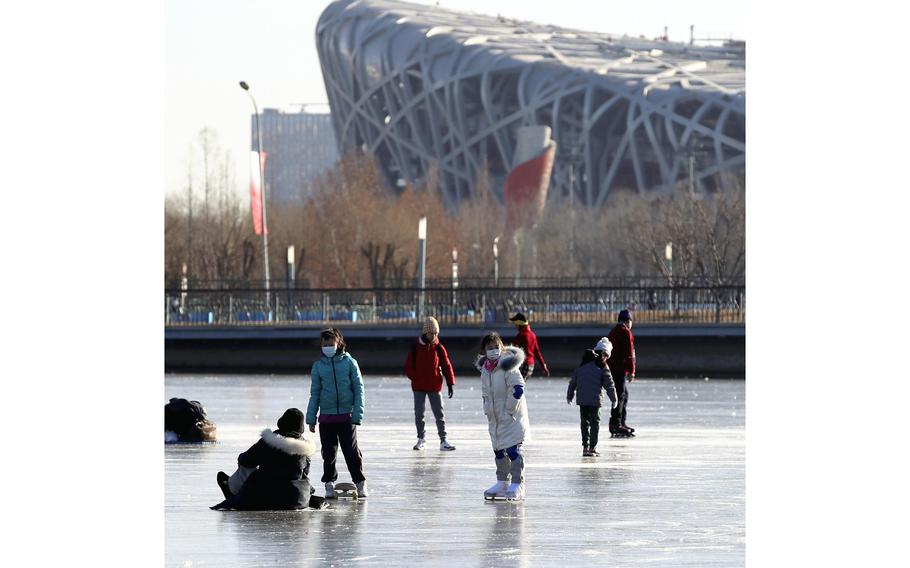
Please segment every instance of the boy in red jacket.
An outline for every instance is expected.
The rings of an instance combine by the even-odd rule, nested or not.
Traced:
[[[447,441],[443,400],[441,394],[443,376],[448,386],[448,397],[453,398],[455,379],[453,369],[445,349],[438,339],[440,329],[437,320],[429,316],[423,324],[422,333],[409,353],[405,363],[405,374],[410,379],[414,398],[415,421],[418,438],[413,450],[425,449],[425,400],[429,398],[432,411],[435,416],[441,451],[451,451],[457,449]]]
[[[525,362],[521,366],[520,371],[524,379],[528,379],[534,371],[536,360],[539,360],[544,376],[549,376],[549,370],[540,351],[536,335],[531,329],[528,319],[523,313],[519,312],[510,319],[516,326],[517,334],[513,342],[513,344],[522,348],[526,356]]]
[[[634,429],[626,426],[626,409],[628,397],[627,383],[633,382],[635,378],[635,367],[636,359],[634,345],[634,337],[631,332],[632,322],[632,315],[629,310],[625,309],[620,311],[618,318],[619,322],[609,333],[608,338],[614,348],[608,360],[608,365],[614,380],[617,396],[617,404],[612,411],[609,428],[611,435],[627,437],[633,435]]]

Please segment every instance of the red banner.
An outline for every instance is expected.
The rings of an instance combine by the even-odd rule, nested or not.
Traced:
[[[255,235],[262,236],[262,187],[261,172],[264,172],[267,154],[263,151],[260,164],[258,159],[259,155],[257,151],[251,151],[250,156],[250,184],[251,206]]]

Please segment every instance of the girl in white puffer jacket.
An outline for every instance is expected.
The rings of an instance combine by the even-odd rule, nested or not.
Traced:
[[[493,331],[485,335],[481,343],[481,352],[474,363],[481,374],[483,409],[489,424],[489,432],[496,462],[497,483],[484,492],[485,498],[523,499],[524,495],[524,458],[522,452],[522,444],[530,439],[530,427],[527,409],[527,397],[523,394],[525,383],[519,369],[525,358],[523,349],[513,346],[504,346],[500,336]]]

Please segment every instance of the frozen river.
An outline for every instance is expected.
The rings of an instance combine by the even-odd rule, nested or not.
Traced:
[[[630,385],[629,424],[637,429],[636,439],[610,439],[603,416],[599,458],[582,457],[577,407],[565,404],[566,379],[532,379],[526,391],[533,438],[526,448],[526,499],[523,503],[485,502],[481,492],[495,481],[495,469],[476,377],[459,378],[453,400],[446,399],[449,439],[458,450],[440,453],[433,418],[427,404],[427,450],[411,450],[416,438],[409,381],[402,377],[367,376],[365,420],[358,432],[370,494],[366,501],[336,501],[330,510],[275,512],[216,512],[207,508],[223,499],[214,479],[217,471],[233,472],[237,455],[255,442],[262,428],[271,427],[286,408],[295,406],[305,411],[309,389],[309,377],[165,375],[165,399],[177,396],[201,401],[218,427],[219,443],[206,445],[170,445],[165,448],[166,565],[171,566],[318,566],[379,565],[538,566],[568,565],[741,566],[745,561],[745,381],[640,380]],[[321,495],[322,461],[317,451],[311,467],[311,480]],[[339,451],[339,481],[350,481]]]

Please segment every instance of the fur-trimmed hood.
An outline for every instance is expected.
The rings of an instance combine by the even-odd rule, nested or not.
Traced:
[[[506,373],[517,369],[525,362],[525,353],[520,347],[509,345],[503,348],[500,356],[498,368],[502,368]],[[487,358],[485,355],[478,355],[475,360],[475,368],[479,371],[483,371],[483,365]]]
[[[276,433],[266,427],[261,433],[261,437],[265,444],[273,448],[290,455],[302,455],[308,457],[315,454],[316,448],[315,443],[302,437],[298,439],[286,437]]]

